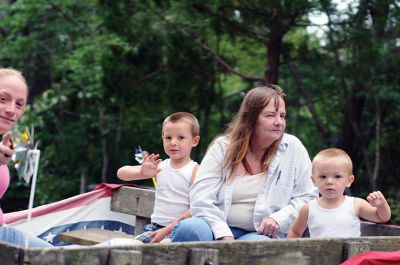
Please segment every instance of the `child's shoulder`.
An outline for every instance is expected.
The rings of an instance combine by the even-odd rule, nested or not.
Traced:
[[[310,201],[309,201],[303,204],[303,205],[300,209],[300,211],[307,211],[308,213],[310,206],[310,204],[312,204],[316,201],[315,199]]]

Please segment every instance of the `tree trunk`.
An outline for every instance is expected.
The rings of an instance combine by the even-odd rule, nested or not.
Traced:
[[[278,83],[279,71],[279,60],[281,53],[282,42],[282,38],[280,35],[279,37],[273,38],[267,43],[267,63],[264,71],[265,77],[265,83],[268,84],[276,84]]]
[[[102,153],[102,163],[101,176],[101,180],[102,182],[106,182],[109,158],[108,156],[108,152],[107,129],[107,125],[106,118],[104,114],[104,107],[101,106],[99,110],[100,132],[101,137]]]

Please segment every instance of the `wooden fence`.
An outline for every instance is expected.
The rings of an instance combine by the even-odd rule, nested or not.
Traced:
[[[367,251],[394,251],[400,249],[400,227],[388,225],[379,225],[371,223],[362,223],[362,237],[354,238],[328,239],[312,239],[308,238],[294,239],[275,239],[264,241],[199,242],[141,245],[118,247],[96,247],[92,246],[68,247],[45,249],[25,249],[6,244],[0,244],[0,264],[9,265],[52,265],[56,264],[65,265],[85,264],[96,265],[156,265],[160,264],[167,265],[209,265],[240,264],[271,265],[275,264],[286,265],[306,265],[310,264],[321,265],[336,265],[357,254]],[[154,192],[128,187],[122,187],[113,193],[112,210],[137,215],[138,227],[148,222],[154,202]]]

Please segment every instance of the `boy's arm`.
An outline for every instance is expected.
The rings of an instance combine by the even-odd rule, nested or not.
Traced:
[[[300,210],[298,216],[292,224],[288,232],[288,238],[301,238],[303,234],[307,227],[308,214],[309,210],[309,205],[307,202]]]
[[[157,158],[160,156],[157,154],[152,154],[150,155],[146,155],[144,156],[142,165],[136,166],[124,166],[118,169],[117,174],[118,178],[119,178],[126,181],[135,180],[146,179],[154,177],[161,169],[158,168],[159,163],[163,160]]]
[[[140,171],[141,165],[137,165],[139,166],[124,166],[118,169],[117,174],[117,176],[119,179],[127,181],[134,180],[145,179],[140,175]]]
[[[384,223],[390,220],[391,214],[391,210],[383,194],[379,190],[374,192],[370,193],[367,197],[368,202],[360,198],[355,198],[355,202],[358,209],[359,217],[371,221],[378,223]]]
[[[157,243],[164,239],[167,235],[171,234],[173,229],[178,222],[185,219],[192,217],[189,210],[187,210],[177,219],[173,222],[167,226],[154,232],[149,235],[151,237],[153,237],[151,243]]]

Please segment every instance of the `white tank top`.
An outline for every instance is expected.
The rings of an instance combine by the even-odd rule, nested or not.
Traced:
[[[345,196],[345,200],[342,205],[336,208],[332,209],[327,209],[323,208],[317,203],[316,199],[309,202],[309,208],[308,221],[307,221],[310,237],[314,238],[319,237],[359,237],[361,233],[360,232],[360,220],[358,216],[356,216],[354,206],[354,198],[352,197]]]
[[[193,168],[198,164],[193,161],[178,169],[175,169],[170,166],[170,159],[166,159],[160,163],[161,171],[156,175],[157,185],[155,196],[155,204],[153,213],[151,216],[151,221],[163,226],[167,226],[181,216],[185,211],[189,209],[190,202],[189,195],[190,182],[192,177]]]

